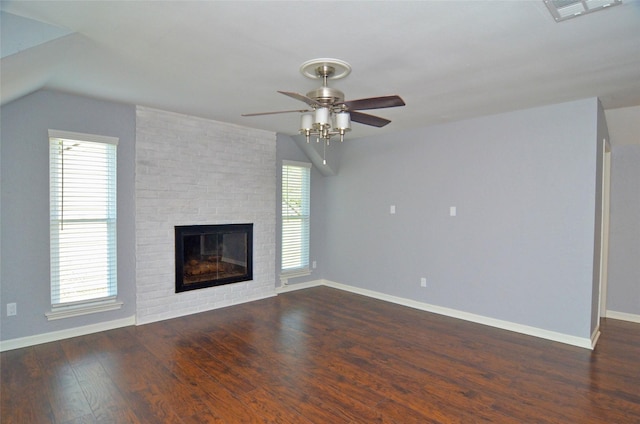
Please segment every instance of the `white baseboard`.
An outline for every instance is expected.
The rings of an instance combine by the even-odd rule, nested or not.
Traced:
[[[73,328],[25,337],[0,341],[0,352],[61,340],[74,337],[86,335],[133,325],[141,325],[192,314],[199,313],[205,311],[192,311],[188,313],[178,314],[174,316],[164,317],[162,319],[146,320],[143,319],[137,320],[135,315],[127,318]],[[257,296],[239,303],[235,303],[223,306],[219,308],[265,299],[276,295],[275,293],[262,296]]]
[[[591,345],[590,349],[592,350],[595,349],[597,342],[598,341],[601,334],[600,330],[599,332],[600,326],[598,325],[592,334],[591,339]]]
[[[316,280],[308,282],[293,284],[286,284],[276,288],[276,293],[279,294],[299,290],[314,287],[326,285],[324,280]]]
[[[303,283],[286,285],[277,288],[275,293],[280,294],[303,289],[320,286],[325,286],[421,310],[515,332],[536,337],[589,349],[594,348],[600,335],[599,329],[595,330],[590,338],[582,338],[487,317],[407,299],[342,284],[322,279]],[[136,317],[132,316],[127,318],[54,332],[2,341],[0,343],[0,352],[41,344],[128,326],[136,325]],[[606,317],[640,323],[640,315],[611,311],[606,311]]]
[[[399,297],[393,296],[378,292],[338,283],[327,280],[316,280],[310,282],[285,286],[277,289],[277,293],[284,293],[296,290],[319,286],[325,286],[346,291],[389,302],[421,310],[485,325],[510,331],[592,350],[597,342],[600,333],[597,328],[590,338],[583,338],[506,321],[483,316],[453,309],[438,306]]]
[[[74,337],[86,335],[133,325],[136,325],[135,316],[131,317],[74,328],[25,337],[7,340],[0,342],[0,352],[56,341]]]
[[[627,313],[608,310],[607,309],[605,317],[615,319],[627,321],[636,323],[640,323],[640,315],[636,314]]]

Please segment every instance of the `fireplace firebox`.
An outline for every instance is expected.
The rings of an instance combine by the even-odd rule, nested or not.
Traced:
[[[175,255],[176,277],[175,289],[176,293],[192,290],[229,284],[253,279],[252,270],[252,258],[253,224],[226,224],[222,225],[209,225],[175,226]]]

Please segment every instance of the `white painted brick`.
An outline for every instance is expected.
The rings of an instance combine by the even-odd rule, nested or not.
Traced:
[[[273,295],[275,291],[275,199],[276,185],[275,134],[269,132],[138,106],[136,138],[136,261],[137,319],[141,324],[245,302]],[[254,281],[246,282],[176,294],[174,268],[174,225],[241,223],[254,222]]]

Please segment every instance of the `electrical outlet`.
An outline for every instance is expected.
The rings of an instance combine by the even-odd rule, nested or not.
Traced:
[[[15,303],[8,303],[7,306],[7,316],[13,316],[17,315],[17,304]]]
[[[420,280],[420,283],[421,287],[427,287],[427,279],[424,277],[423,276]]]

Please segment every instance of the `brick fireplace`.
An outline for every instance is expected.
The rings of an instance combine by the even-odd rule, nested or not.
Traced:
[[[136,228],[136,320],[140,324],[162,320],[260,299],[275,295],[276,159],[276,133],[138,106],[136,117]],[[252,278],[232,283],[176,292],[175,228],[182,226],[226,225],[235,223],[252,223]],[[227,255],[220,269],[231,266]],[[203,269],[216,267],[212,262],[201,264]],[[205,246],[202,253],[212,250]],[[188,283],[188,288],[200,283]]]

